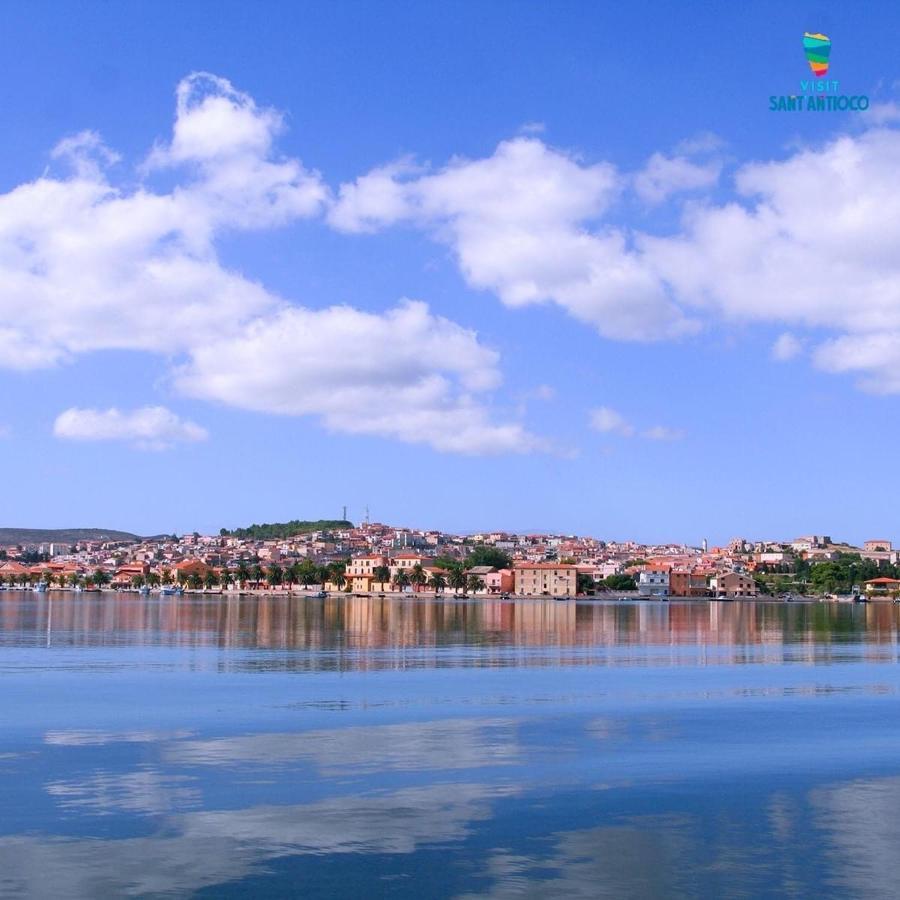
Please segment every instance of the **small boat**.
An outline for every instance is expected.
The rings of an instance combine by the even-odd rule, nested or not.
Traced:
[[[315,599],[325,599],[328,597],[328,593],[325,591],[320,591],[313,595]]]
[[[80,585],[75,585],[72,589],[72,591],[76,593],[80,593],[84,592],[84,588]]]
[[[37,582],[32,588],[34,592],[42,593],[47,592],[48,588],[48,584],[45,582]]]
[[[169,585],[163,585],[160,589],[160,594],[164,596],[173,596],[177,594],[178,590],[175,586]]]
[[[150,588],[148,585],[144,585],[139,588],[139,595],[146,596],[150,594]]]

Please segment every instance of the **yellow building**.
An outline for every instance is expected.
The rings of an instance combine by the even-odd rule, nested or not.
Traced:
[[[514,569],[515,592],[522,595],[533,596],[574,596],[577,592],[577,566],[568,564],[548,563],[517,563]]]

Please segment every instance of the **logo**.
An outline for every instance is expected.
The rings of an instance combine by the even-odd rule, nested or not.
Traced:
[[[799,92],[769,96],[769,107],[770,111],[791,112],[818,112],[863,111],[869,108],[869,98],[865,95],[848,95],[840,92],[841,82],[834,78],[825,78],[829,71],[830,55],[832,43],[828,35],[820,32],[804,32],[803,37],[804,54],[814,78],[799,79]]]
[[[803,42],[806,58],[814,75],[819,78],[826,75],[828,71],[831,42],[827,34],[804,32]]]

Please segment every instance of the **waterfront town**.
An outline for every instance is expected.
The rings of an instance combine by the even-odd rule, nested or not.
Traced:
[[[827,596],[832,599],[897,599],[900,594],[900,553],[889,539],[866,540],[861,547],[839,542],[826,535],[801,536],[787,541],[749,541],[739,537],[722,546],[672,544],[652,545],[555,534],[515,534],[500,531],[462,535],[342,520],[256,526],[204,536],[198,533],[133,539],[23,542],[0,547],[0,587],[26,589],[173,591],[278,593],[313,590],[359,595],[449,593],[475,597],[546,597],[607,596],[651,599]]]

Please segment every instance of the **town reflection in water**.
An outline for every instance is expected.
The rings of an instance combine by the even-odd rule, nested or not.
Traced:
[[[893,604],[648,603],[366,598],[142,597],[0,593],[0,708],[5,726],[0,738],[0,896],[73,898],[135,896],[473,897],[896,896],[893,860],[900,849],[900,677],[897,662],[898,610]]]
[[[794,658],[805,645],[821,654],[824,647],[853,641],[871,644],[878,659],[897,645],[900,622],[900,606],[888,602],[867,604],[700,601],[645,602],[524,600],[472,600],[450,596],[436,599],[346,596],[319,600],[305,596],[282,597],[224,596],[144,597],[134,594],[79,595],[63,592],[39,595],[19,592],[0,592],[0,643],[30,632],[73,646],[115,644],[314,651],[419,650],[460,646],[477,647],[482,663],[492,663],[490,648],[596,648],[668,646],[736,648],[735,656],[717,655],[719,661],[745,662],[748,647],[770,648],[779,662],[781,645],[791,645]],[[365,667],[364,658],[346,660],[347,665]]]

